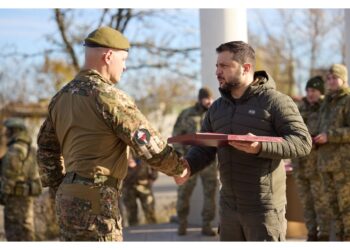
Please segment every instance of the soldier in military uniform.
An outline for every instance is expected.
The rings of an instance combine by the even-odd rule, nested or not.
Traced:
[[[187,219],[190,207],[190,198],[196,184],[199,175],[202,181],[204,200],[202,212],[202,235],[215,236],[216,234],[211,227],[211,223],[215,216],[215,198],[217,187],[217,163],[215,160],[211,165],[204,170],[193,176],[184,184],[178,187],[177,207],[177,213],[179,225],[178,228],[178,235],[185,235],[187,230]],[[200,88],[198,95],[198,100],[195,105],[182,111],[176,121],[173,131],[173,136],[196,133],[200,131],[201,124],[206,112],[212,103],[212,95],[209,89],[205,88]],[[175,144],[174,148],[185,155],[190,147],[189,145],[181,145]]]
[[[186,170],[185,164],[177,152],[170,147],[166,143],[139,110],[132,99],[125,93],[113,85],[119,81],[124,70],[130,44],[127,39],[118,31],[109,27],[101,27],[89,34],[85,40],[85,65],[75,78],[61,89],[52,99],[49,105],[48,116],[41,127],[38,137],[38,158],[43,186],[49,186],[57,190],[56,197],[56,207],[59,226],[62,240],[71,241],[122,241],[122,227],[121,218],[118,202],[121,184],[127,173],[127,161],[130,147],[135,151],[136,156],[144,160],[154,168],[170,176],[176,176],[184,174]]]
[[[138,159],[136,159],[130,155],[128,162],[128,172],[123,184],[123,201],[126,208],[128,223],[131,226],[140,224],[139,223],[137,201],[139,199],[146,219],[146,223],[156,223],[155,210],[155,200],[152,189],[153,182],[157,179],[158,175],[157,171],[153,169],[147,164]]]
[[[319,134],[314,138],[314,142],[318,145],[318,166],[321,172],[326,195],[328,196],[328,206],[325,208],[330,208],[332,216],[335,222],[336,239],[350,241],[350,148],[350,92],[347,86],[348,77],[346,65],[334,64],[331,67],[327,75],[327,83],[326,81],[327,92],[323,103],[320,110],[321,112],[318,127]]]
[[[308,241],[329,241],[330,219],[330,215],[327,208],[328,204],[328,201],[323,191],[320,173],[317,167],[317,149],[314,143],[310,154],[305,157],[293,159],[293,174],[298,187],[299,195],[303,206],[305,223],[308,230]],[[306,96],[298,104],[299,111],[312,137],[317,134],[317,130],[319,111],[323,99],[324,89],[324,82],[321,76],[316,76],[310,79],[309,79],[306,85]]]
[[[7,151],[2,160],[1,192],[3,196],[3,201],[5,205],[4,214],[6,240],[11,241],[31,241],[35,240],[34,233],[34,217],[33,206],[34,196],[38,196],[41,192],[42,188],[36,161],[35,149],[31,147],[31,139],[23,121],[18,118],[9,118],[3,123],[6,128]]]

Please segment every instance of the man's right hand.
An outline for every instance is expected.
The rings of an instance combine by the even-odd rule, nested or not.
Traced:
[[[178,176],[174,176],[174,179],[177,185],[181,185],[186,182],[189,178],[191,174],[190,166],[189,165],[187,161],[183,158],[180,160],[182,160],[185,166],[185,168],[182,174]]]

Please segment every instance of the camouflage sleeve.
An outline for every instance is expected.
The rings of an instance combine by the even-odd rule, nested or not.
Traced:
[[[162,139],[160,134],[155,130],[136,106],[132,99],[120,90],[113,88],[108,91],[97,93],[97,108],[103,117],[113,130],[115,134],[135,151],[136,157],[140,157],[154,168],[168,175],[172,176],[181,174],[184,170],[184,166],[180,159],[180,155]]]
[[[344,119],[344,126],[336,128],[330,129],[327,132],[328,142],[331,143],[350,143],[350,97],[348,97],[348,101],[347,102],[345,106],[344,104],[344,110],[342,119]]]
[[[64,165],[59,142],[52,124],[50,117],[48,117],[44,122],[40,129],[38,136],[37,142],[38,146],[37,155],[37,159],[39,167],[39,171],[42,183],[44,187],[48,186],[53,188],[57,188],[60,184],[64,176]]]

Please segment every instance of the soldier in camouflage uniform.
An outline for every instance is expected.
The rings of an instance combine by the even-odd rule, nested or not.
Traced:
[[[128,172],[123,184],[123,201],[126,208],[128,223],[131,226],[139,224],[138,215],[137,198],[140,201],[145,217],[147,223],[156,223],[155,210],[155,199],[153,194],[152,187],[153,182],[157,179],[158,175],[157,171],[153,169],[147,164],[138,159],[133,158],[130,154],[130,158],[128,160]]]
[[[159,134],[146,119],[129,96],[114,86],[120,79],[122,73],[125,69],[125,63],[130,45],[127,39],[118,31],[109,27],[102,27],[89,34],[85,41],[85,65],[75,78],[60,90],[52,99],[49,105],[48,116],[41,127],[38,137],[38,159],[43,186],[49,186],[57,190],[56,197],[56,210],[62,240],[73,241],[122,241],[122,228],[121,217],[118,202],[121,184],[127,173],[127,161],[130,147],[135,151],[136,156],[144,160],[158,170],[170,176],[182,175],[186,168],[178,153],[165,143]]]
[[[324,209],[328,206],[328,201],[323,191],[320,173],[317,168],[317,149],[314,144],[311,152],[308,156],[300,158],[293,159],[293,174],[298,187],[299,195],[303,206],[305,223],[308,230],[308,241],[329,241],[330,219],[330,214],[328,213],[328,209]],[[324,82],[321,76],[316,76],[307,81],[306,90],[307,95],[301,101],[298,105],[299,110],[302,117],[308,128],[310,134],[314,137],[317,133],[317,125],[319,114],[319,110],[323,99],[324,89]]]
[[[211,227],[211,223],[215,216],[215,198],[218,180],[217,179],[217,163],[215,160],[211,165],[204,170],[193,176],[185,183],[178,187],[177,208],[177,212],[179,225],[178,230],[178,235],[185,235],[187,227],[187,217],[189,213],[190,205],[190,198],[196,184],[198,176],[201,176],[204,198],[204,202],[202,212],[202,235],[215,236],[216,234]],[[206,112],[212,103],[212,95],[209,89],[205,88],[199,89],[198,98],[198,102],[193,106],[182,111],[176,121],[173,131],[173,136],[195,133],[200,131],[201,124]],[[189,145],[183,145],[175,144],[174,147],[182,154],[186,154],[190,147]]]
[[[334,64],[330,69],[327,78],[327,82],[326,86],[328,91],[322,104],[318,129],[319,134],[314,138],[314,142],[318,145],[318,166],[321,172],[324,186],[326,194],[329,200],[326,208],[330,208],[332,216],[335,221],[335,226],[336,236],[338,240],[350,241],[350,148],[350,92],[347,86],[347,69],[344,65],[338,64]]]
[[[34,218],[33,205],[34,197],[40,194],[42,189],[38,170],[36,162],[35,150],[31,146],[31,139],[22,119],[16,118],[10,118],[3,123],[6,128],[7,146],[7,151],[3,158],[1,167],[2,171],[1,192],[3,196],[3,201],[5,205],[4,214],[6,240],[11,241],[31,241],[35,240],[34,227]]]

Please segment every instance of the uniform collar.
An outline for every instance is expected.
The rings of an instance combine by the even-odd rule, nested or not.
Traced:
[[[110,85],[114,85],[114,83],[113,83],[102,76],[97,70],[93,69],[82,69],[78,74],[78,78],[81,77],[93,77],[99,79],[101,81]]]

